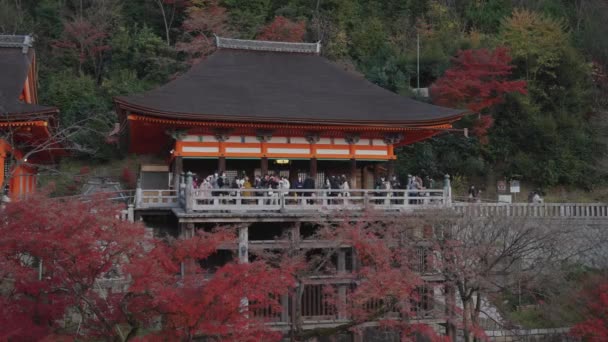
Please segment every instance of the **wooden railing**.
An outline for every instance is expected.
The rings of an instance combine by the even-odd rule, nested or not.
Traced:
[[[135,200],[136,204],[136,208],[140,209],[157,208],[161,209],[166,208],[173,208],[179,206],[178,197],[176,191],[172,190],[157,190],[139,189],[139,187],[136,191],[136,195]]]
[[[355,284],[345,284],[339,285],[328,283],[319,284],[303,284],[299,310],[303,323],[316,324],[329,323],[338,321],[345,322],[349,320],[353,304],[350,300]],[[407,319],[431,319],[439,317],[445,312],[445,308],[435,296],[431,288],[418,288],[416,296],[412,298]],[[254,316],[269,323],[288,323],[292,312],[292,303],[286,296],[280,300],[281,310],[274,309],[270,307],[252,310]],[[381,315],[384,319],[394,319],[405,318],[397,304],[386,305],[383,299],[369,299],[358,311],[362,309],[371,316],[375,316],[380,311],[386,312]]]
[[[191,188],[184,185],[178,193],[173,190],[149,190],[137,189],[135,199],[135,209],[166,209],[182,207],[186,212],[292,212],[330,210],[346,210],[359,211],[368,209],[379,210],[395,210],[441,208],[451,208],[457,213],[465,216],[476,217],[498,216],[507,217],[586,218],[608,218],[608,203],[544,203],[540,204],[522,203],[483,203],[453,202],[449,189],[412,190],[330,189],[301,190],[257,189],[221,189],[203,190]]]
[[[190,212],[207,212],[230,211],[242,212],[247,211],[273,211],[290,212],[306,210],[361,210],[365,209],[388,210],[395,210],[414,207],[438,207],[445,206],[449,201],[443,190],[361,190],[357,189],[349,190],[331,190],[327,189],[307,190],[246,189],[225,189],[203,190],[186,190],[185,203],[185,211]]]
[[[452,206],[455,211],[465,216],[480,217],[494,216],[513,217],[545,217],[549,218],[553,217],[558,218],[608,218],[608,203],[543,203],[539,204],[523,203],[452,203]]]
[[[413,207],[435,207],[446,206],[450,200],[443,190],[361,190],[357,189],[347,190],[291,190],[287,191],[271,189],[216,189],[210,190],[188,189],[182,189],[178,195],[173,190],[144,190],[138,189],[136,193],[136,208],[167,208],[182,207],[188,212],[211,212],[234,211],[238,212],[253,211],[278,211],[325,210],[361,210],[365,209],[394,210]]]

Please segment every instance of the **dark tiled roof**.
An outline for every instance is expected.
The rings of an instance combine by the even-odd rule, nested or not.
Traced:
[[[0,35],[0,47],[17,48],[21,48],[23,53],[25,54],[28,52],[29,48],[33,47],[33,41],[34,41],[32,37],[28,35]]]
[[[409,125],[450,122],[460,117],[464,111],[435,106],[395,94],[343,69],[326,59],[315,54],[262,51],[245,47],[257,44],[246,41],[237,46],[224,44],[221,38],[219,42],[219,49],[214,54],[179,78],[157,89],[142,94],[116,98],[117,103],[126,109],[139,113],[161,117],[201,120],[272,122],[327,123],[332,124],[400,124]]]
[[[20,116],[21,114],[56,111],[56,108],[32,104],[20,103],[19,98],[22,91],[32,62],[34,57],[34,51],[32,48],[33,40],[30,36],[8,35],[0,35],[0,115],[5,115],[1,119],[7,119],[6,115],[12,116]]]

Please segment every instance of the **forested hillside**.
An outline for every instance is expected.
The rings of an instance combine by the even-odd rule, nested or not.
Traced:
[[[444,173],[468,177],[492,174],[499,178],[516,176],[542,186],[568,184],[589,188],[603,181],[604,133],[606,129],[608,46],[608,2],[602,0],[177,0],[0,0],[0,32],[35,35],[40,75],[40,103],[59,106],[63,126],[83,122],[101,134],[79,136],[77,143],[95,148],[94,157],[101,161],[119,157],[118,149],[103,138],[116,121],[112,106],[112,96],[143,91],[163,84],[213,52],[213,34],[238,38],[321,42],[325,56],[381,86],[406,96],[414,96],[413,87],[429,87],[433,98],[424,100],[468,109],[472,114],[459,123],[460,128],[469,128],[469,136],[459,133],[444,135],[400,150],[400,169],[403,174],[416,173],[438,176]],[[420,46],[419,76],[417,70],[417,42]]]

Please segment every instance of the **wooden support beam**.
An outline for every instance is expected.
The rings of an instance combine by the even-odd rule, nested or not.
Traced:
[[[392,159],[387,161],[387,179],[389,180],[393,179],[392,178],[395,174],[395,161]]]
[[[337,271],[340,273],[344,273],[346,270],[346,253],[345,249],[341,248],[337,253]]]
[[[346,305],[347,295],[347,287],[344,285],[338,285],[338,298],[339,304],[338,319],[347,319],[347,314],[344,310]],[[346,249],[340,248],[337,253],[337,270],[338,274],[342,274],[346,273]]]
[[[239,263],[246,264],[244,263],[249,263],[249,251],[248,228],[250,228],[246,225],[239,227],[239,234],[238,251]]]
[[[300,231],[301,223],[299,222],[294,224],[293,225],[293,226],[289,228],[290,230],[289,236],[292,244],[296,245],[300,243],[301,235],[301,229]]]
[[[381,175],[380,164],[378,163],[374,163],[373,167],[374,185],[380,177]]]
[[[218,170],[220,173],[226,171],[226,158],[224,156],[220,156],[218,159]]]
[[[264,177],[267,173],[268,175],[268,158],[266,157],[262,157],[261,160],[261,176]]]
[[[238,256],[240,264],[245,264],[249,263],[249,244],[248,233],[249,225],[243,225],[238,228],[239,237],[238,238]],[[249,301],[247,297],[242,297],[240,304],[240,310],[245,316],[249,316]]]
[[[316,180],[317,174],[317,158],[311,158],[310,161],[310,172],[309,172],[311,177]]]
[[[5,162],[6,154],[4,153],[2,144],[0,144],[0,201],[3,194],[4,196],[4,189],[2,185],[4,184],[4,176]]]
[[[183,170],[183,158],[179,156],[174,158],[174,169],[173,176],[174,190],[179,190],[180,180],[180,175],[182,174]]]
[[[182,262],[181,267],[181,276],[184,277],[190,275],[196,274],[196,268],[199,267],[195,259],[187,259]],[[193,223],[181,223],[180,228],[179,235],[180,239],[188,239],[193,237],[195,233],[195,227]]]
[[[350,160],[350,179],[349,184],[351,189],[356,188],[358,187],[357,182],[357,165],[356,160],[357,159],[353,158],[351,159]]]

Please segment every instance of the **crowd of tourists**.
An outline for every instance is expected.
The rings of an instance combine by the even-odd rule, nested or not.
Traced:
[[[230,179],[225,172],[220,171],[203,178],[194,174],[192,185],[197,197],[206,204],[219,203],[226,203],[227,197],[232,200],[236,197],[244,197],[245,204],[248,197],[254,196],[267,204],[277,204],[280,196],[289,196],[293,202],[295,198],[304,203],[313,203],[319,200],[311,198],[321,196],[325,198],[329,204],[346,203],[351,196],[361,196],[359,191],[351,187],[350,179],[345,175],[327,175],[318,187],[315,179],[308,175],[300,175],[292,183],[287,176],[269,173],[262,176],[256,175],[252,182],[245,172],[239,172],[234,178]],[[381,176],[375,180],[372,195],[375,199],[375,203],[382,203],[388,201],[388,203],[402,203],[408,196],[410,204],[425,203],[431,194],[428,190],[436,189],[436,182],[430,176],[421,177],[413,174],[403,183],[396,175],[389,178]],[[468,202],[481,202],[481,191],[472,184],[468,190]],[[531,191],[528,197],[528,203],[543,203],[540,190]],[[214,202],[214,198],[221,202]]]
[[[306,203],[312,203],[316,200],[311,197],[330,197],[326,200],[331,204],[348,201],[341,197],[351,197],[351,192],[356,191],[351,188],[350,179],[345,175],[327,175],[321,185],[317,187],[316,180],[308,175],[300,175],[292,182],[286,176],[269,173],[262,176],[256,175],[252,182],[245,172],[240,172],[231,179],[222,171],[218,171],[210,175],[203,177],[195,174],[192,181],[192,186],[197,198],[205,204],[222,203],[240,197],[247,203],[249,197],[255,196],[266,204],[277,204],[280,195],[295,198]],[[435,188],[435,181],[430,177],[408,176],[407,181],[403,182],[395,175],[389,178],[380,176],[374,183],[375,192],[371,195],[376,197],[376,202],[380,203],[385,200],[380,198],[391,198],[391,203],[398,201],[403,201],[407,191],[407,196],[414,198],[409,201],[413,204],[421,202],[421,197],[430,195],[426,190]],[[324,191],[319,193],[319,189]]]
[[[215,197],[223,197],[227,196],[236,197],[251,197],[253,193],[257,197],[261,197],[265,198],[267,204],[277,204],[279,194],[288,195],[291,189],[306,189],[310,190],[315,189],[315,182],[310,176],[305,179],[301,177],[292,185],[287,177],[274,174],[267,174],[262,177],[257,175],[252,183],[250,179],[244,172],[240,172],[230,181],[225,172],[216,172],[212,175],[210,175],[203,179],[195,175],[192,184],[194,189],[197,193],[199,198],[203,198],[205,202],[209,202]]]

